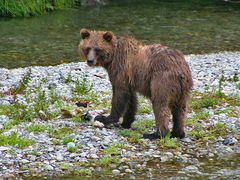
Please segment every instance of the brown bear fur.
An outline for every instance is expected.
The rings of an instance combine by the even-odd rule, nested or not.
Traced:
[[[144,134],[145,138],[153,139],[165,136],[169,131],[169,112],[172,112],[173,128],[171,135],[173,137],[183,138],[185,136],[184,127],[184,120],[186,109],[186,104],[193,84],[190,69],[184,58],[183,54],[178,51],[162,45],[161,44],[145,45],[133,38],[115,36],[112,32],[94,31],[83,29],[80,32],[82,39],[79,45],[81,55],[87,59],[88,66],[101,66],[105,68],[108,73],[112,86],[113,95],[112,98],[112,106],[110,115],[108,117],[102,116],[97,116],[95,119],[105,124],[105,125],[118,122],[120,117],[123,116],[122,128],[130,128],[132,123],[135,119],[134,117],[137,109],[137,101],[136,92],[138,92],[151,100],[155,117],[156,125],[156,132],[151,134]]]

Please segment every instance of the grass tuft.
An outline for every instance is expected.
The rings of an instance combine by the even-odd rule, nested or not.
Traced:
[[[22,149],[29,146],[30,145],[34,143],[32,140],[27,139],[19,137],[16,133],[14,133],[8,136],[0,135],[0,146],[17,146]]]
[[[38,133],[43,132],[49,128],[45,125],[37,124],[32,124],[30,125],[25,129],[29,132],[31,132]]]
[[[44,14],[47,12],[52,11],[56,9],[61,9],[69,7],[72,7],[74,4],[74,0],[27,0],[1,0],[0,3],[0,14],[1,16],[16,17],[22,17],[35,16],[39,15]]]
[[[170,134],[168,134],[168,135],[158,141],[157,144],[160,148],[167,149],[175,149],[179,147],[177,140],[177,139],[170,138]]]

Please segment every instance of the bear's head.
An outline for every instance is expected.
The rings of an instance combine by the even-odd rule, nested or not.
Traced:
[[[106,31],[108,32],[98,31],[93,31],[85,29],[80,29],[80,33],[82,40],[79,45],[81,57],[82,55],[86,60],[88,65],[91,66],[100,66],[105,67],[111,62],[113,51],[114,46],[116,38],[113,34],[112,32]]]

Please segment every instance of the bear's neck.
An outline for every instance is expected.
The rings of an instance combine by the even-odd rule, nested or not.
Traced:
[[[120,73],[127,72],[128,61],[132,59],[130,57],[135,54],[137,54],[140,46],[143,45],[142,43],[133,38],[125,37],[117,37],[113,52],[111,57],[111,61],[108,62],[110,63],[104,64],[104,67],[107,71],[110,77],[111,76],[115,77]]]

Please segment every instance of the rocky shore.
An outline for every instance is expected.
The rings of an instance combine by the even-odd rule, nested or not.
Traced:
[[[100,68],[90,68],[83,62],[78,63],[62,64],[57,66],[10,69],[0,68],[0,178],[23,178],[27,176],[46,177],[63,177],[70,178],[75,176],[90,177],[106,177],[110,178],[114,176],[133,179],[149,178],[156,179],[160,177],[170,179],[199,177],[213,179],[220,177],[227,178],[235,178],[240,177],[240,52],[225,52],[217,54],[197,55],[187,55],[186,57],[192,71],[194,82],[192,97],[189,103],[189,112],[186,119],[186,127],[187,137],[181,140],[167,138],[157,141],[142,140],[142,133],[154,129],[154,118],[149,101],[143,97],[139,97],[139,111],[132,130],[124,130],[119,127],[103,128],[86,119],[86,113],[96,111],[109,113],[111,96],[111,87],[106,72]]]

